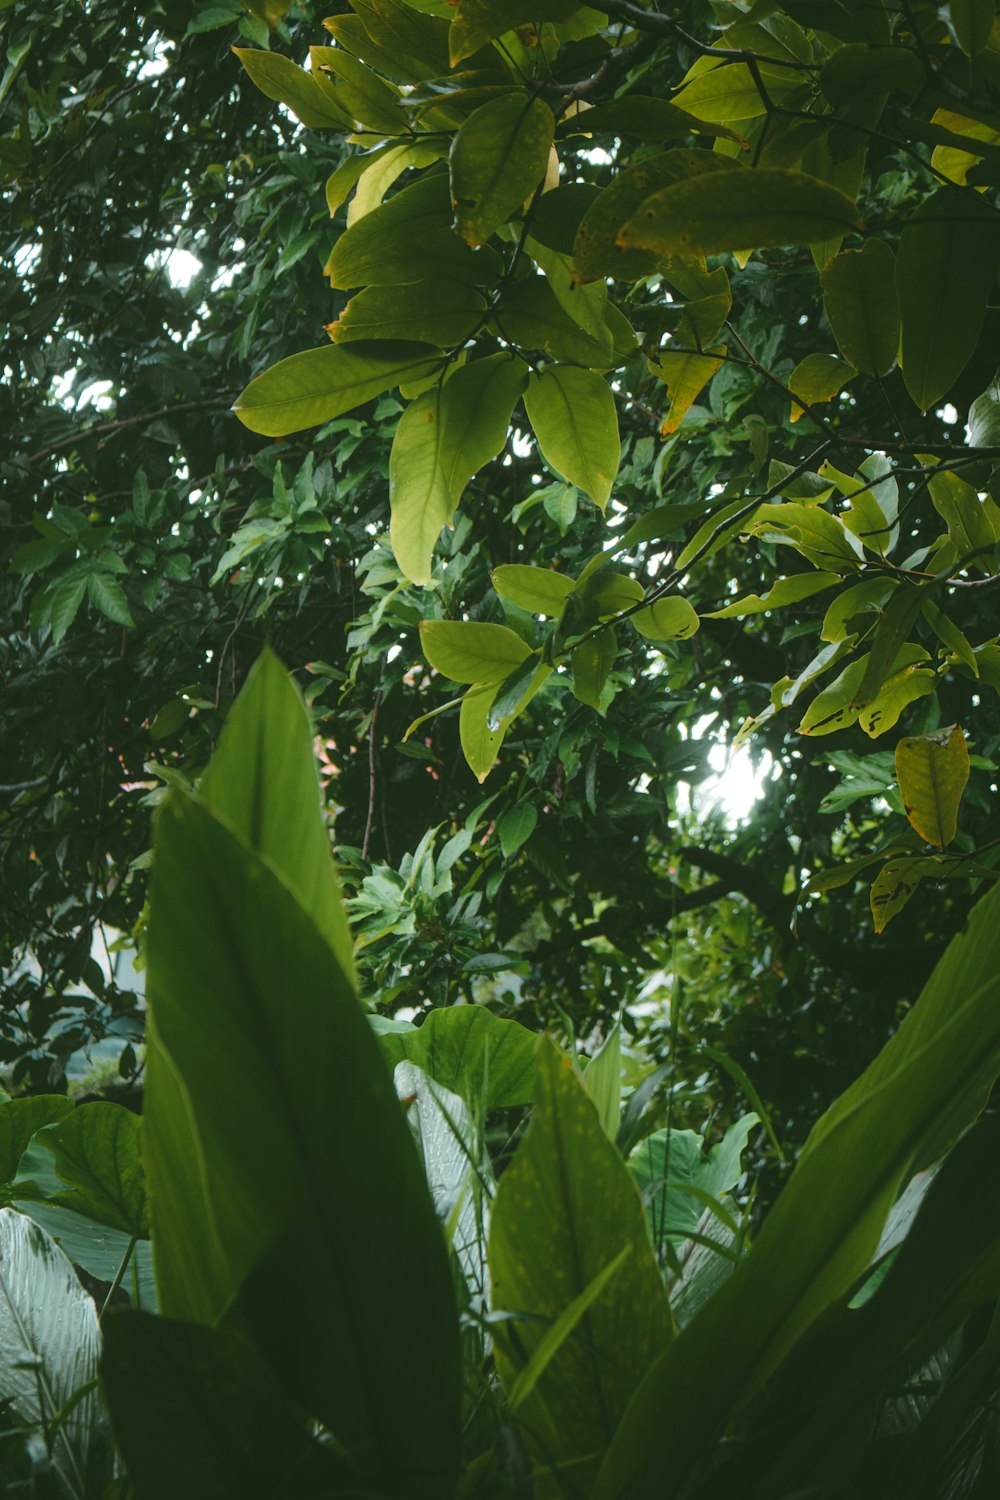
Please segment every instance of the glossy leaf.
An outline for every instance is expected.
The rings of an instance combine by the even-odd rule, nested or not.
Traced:
[[[925,411],[948,394],[975,351],[981,333],[984,315],[1000,262],[1000,223],[992,207],[973,193],[942,186],[919,206],[902,233],[897,257],[896,276],[902,326],[902,368],[906,388],[920,410]]]
[[[588,494],[602,510],[610,497],[620,461],[620,442],[614,397],[606,381],[592,371],[565,365],[553,365],[530,377],[524,397],[524,404],[542,456],[556,472]]]
[[[670,1316],[636,1191],[619,1155],[570,1064],[544,1039],[537,1052],[535,1106],[529,1131],[500,1181],[493,1209],[489,1245],[494,1309],[522,1314],[515,1326],[518,1342],[498,1350],[497,1361],[502,1381],[509,1390],[550,1326],[628,1246],[629,1255],[548,1364],[521,1408],[529,1443],[544,1471],[571,1462],[581,1492],[642,1374],[671,1337]]]
[[[494,588],[500,596],[533,613],[555,617],[560,614],[567,598],[576,585],[574,580],[551,569],[521,564],[504,564],[493,570],[491,577]]]
[[[252,431],[268,436],[282,436],[324,423],[399,384],[432,375],[440,368],[441,357],[437,350],[422,344],[373,342],[319,347],[285,358],[251,382],[238,397],[233,407],[241,422]]]
[[[858,229],[860,221],[854,203],[835,188],[802,172],[769,168],[730,173],[722,193],[716,180],[704,175],[675,184],[652,195],[621,229],[617,242],[625,248],[647,249],[663,255],[707,255],[746,247],[807,244]]]
[[[769,1215],[749,1255],[649,1371],[617,1431],[595,1489],[595,1500],[631,1500],[653,1488],[665,1497],[676,1496],[707,1447],[823,1312],[843,1298],[870,1261],[891,1205],[910,1171],[939,1157],[981,1111],[1000,1066],[1000,892],[991,892],[975,909],[968,930],[954,939],[904,1022],[873,1063],[820,1120],[809,1138],[790,1182]]]
[[[544,176],[554,135],[555,121],[550,107],[542,100],[514,91],[477,108],[460,127],[453,141],[450,156],[450,178],[456,230],[471,248],[483,243],[530,197]]]
[[[970,772],[966,739],[960,727],[956,725],[926,735],[902,738],[897,744],[895,754],[896,773],[905,811],[910,824],[925,841],[942,849],[955,838],[958,812]]]
[[[477,684],[499,683],[531,655],[530,649],[510,628],[489,623],[461,621],[429,621],[421,621],[420,630],[421,645],[431,666],[451,680]]]
[[[841,354],[850,365],[868,376],[882,377],[896,364],[900,338],[899,306],[895,282],[895,256],[885,241],[872,238],[858,251],[843,251],[825,266],[821,278],[824,307]]]

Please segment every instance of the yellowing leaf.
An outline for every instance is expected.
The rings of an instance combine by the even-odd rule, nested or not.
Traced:
[[[524,399],[527,414],[543,457],[557,473],[586,492],[602,510],[609,499],[620,461],[620,441],[614,396],[606,382],[593,371],[568,365],[552,365],[530,377]]]
[[[700,60],[690,71],[680,91],[672,97],[671,103],[696,117],[699,121],[718,124],[736,121],[742,122],[764,116],[768,108],[765,97],[776,103],[799,87],[799,79],[793,70],[760,62],[752,70],[743,62],[717,63],[713,60]]]
[[[807,406],[829,401],[841,391],[857,372],[850,364],[831,354],[815,353],[805,357],[793,370],[788,383],[790,392]],[[803,407],[793,400],[790,419],[793,423],[805,414]]]
[[[870,238],[861,250],[841,252],[824,268],[821,278],[824,307],[843,358],[864,374],[875,377],[883,376],[894,366],[898,354],[900,334],[899,309],[894,277],[896,259],[885,241]]]
[[[328,325],[326,330],[333,341],[339,344],[366,339],[387,340],[404,339],[446,347],[462,344],[476,329],[486,305],[484,297],[471,286],[444,279],[431,279],[400,286],[368,286],[352,297],[336,321]]]
[[[528,646],[509,628],[492,623],[463,621],[425,621],[420,624],[421,645],[431,666],[451,680],[475,684],[498,684],[525,661],[532,654]]]
[[[665,351],[649,362],[651,371],[666,384],[670,407],[660,430],[666,436],[677,430],[695,400],[721,366],[725,347],[703,353],[688,351]]]
[[[623,227],[618,236],[619,246],[644,249],[667,255],[711,254],[761,246],[810,244],[860,227],[856,205],[844,194],[819,179],[800,172],[770,168],[730,172],[722,192],[718,181],[704,174],[673,185],[653,194]]]
[[[252,81],[268,98],[286,104],[306,128],[332,128],[344,131],[353,130],[354,121],[346,105],[338,99],[336,90],[327,80],[316,77],[295,65],[290,59],[274,52],[247,48],[232,48]]]
[[[544,177],[554,136],[555,122],[551,109],[539,98],[530,98],[521,92],[512,92],[484,104],[467,118],[454,138],[450,155],[450,177],[456,229],[469,246],[481,245],[524,203]]]
[[[875,932],[882,933],[890,920],[902,910],[913,894],[920,880],[935,872],[928,861],[919,857],[890,859],[883,867],[870,889],[870,906]]]
[[[969,757],[965,737],[960,727],[956,725],[929,734],[901,739],[896,747],[895,760],[897,778],[907,818],[917,833],[927,842],[942,849],[955,838],[958,810],[969,776]]]
[[[249,383],[233,405],[237,416],[249,430],[268,436],[282,436],[327,422],[406,380],[432,374],[441,364],[439,351],[418,343],[372,343],[344,346],[328,345],[285,358]]]

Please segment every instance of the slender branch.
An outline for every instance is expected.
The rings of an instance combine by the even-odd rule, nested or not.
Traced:
[[[362,860],[368,860],[370,842],[375,812],[377,783],[376,760],[376,740],[375,736],[377,719],[381,701],[381,690],[375,693],[369,725],[369,742],[368,755],[369,777],[369,796],[366,823],[361,850]]]
[[[231,406],[228,396],[209,400],[203,399],[185,401],[144,414],[98,423],[56,441],[45,448],[27,456],[26,463],[34,463],[62,449],[73,446],[91,437],[100,436],[136,425],[149,423],[166,416],[190,410],[216,409]]]

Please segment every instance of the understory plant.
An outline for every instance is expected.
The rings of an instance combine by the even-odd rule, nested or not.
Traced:
[[[292,681],[272,655],[263,656],[235,705],[214,759],[196,791],[174,790],[157,815],[149,936],[148,1084],[142,1121],[118,1105],[42,1097],[0,1103],[0,1330],[4,1492],[113,1500],[235,1496],[408,1500],[678,1497],[909,1496],[969,1495],[992,1472],[1000,1343],[1000,1206],[990,1188],[1000,1141],[1000,1117],[987,1106],[1000,1066],[1000,897],[991,890],[940,961],[915,1006],[877,1059],[817,1123],[777,1204],[751,1236],[740,1155],[759,1119],[747,1115],[709,1152],[695,1133],[667,1127],[655,1073],[623,1100],[617,1032],[585,1066],[550,1039],[471,1004],[433,1010],[420,1027],[384,1016],[356,994],[352,944],[322,816],[310,718]]]

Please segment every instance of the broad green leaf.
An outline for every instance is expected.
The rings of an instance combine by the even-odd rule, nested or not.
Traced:
[[[359,1],[354,8],[362,19],[368,36],[408,69],[413,79],[440,77],[448,71],[449,62],[448,39],[449,27],[442,15],[452,16],[450,8],[439,14],[421,13],[433,7],[414,7],[399,0],[371,0],[366,4]]]
[[[969,433],[968,440],[971,447],[987,447],[1000,446],[1000,371],[989,385],[973,402],[969,411],[968,426]]]
[[[420,637],[425,656],[435,670],[454,681],[476,684],[498,684],[532,654],[529,647],[508,627],[483,622],[426,620],[420,623]]]
[[[693,132],[736,140],[735,134],[722,126],[714,125],[687,112],[659,97],[633,92],[599,104],[575,117],[560,122],[559,134],[585,133],[590,134],[601,133],[619,136],[633,136],[645,141],[657,143],[680,138]]]
[[[905,857],[887,860],[879,872],[870,889],[869,899],[875,933],[880,935],[889,923],[906,905],[922,879],[937,873],[930,861],[919,857]]]
[[[791,393],[808,407],[831,400],[853,379],[857,372],[851,365],[833,355],[817,353],[807,356],[796,365],[788,379],[788,387]],[[802,407],[793,399],[791,407],[790,421],[795,422],[805,413]]]
[[[543,458],[556,472],[588,494],[603,511],[610,496],[620,461],[620,441],[614,396],[606,381],[595,372],[568,365],[551,365],[530,377],[524,396],[525,408]]]
[[[46,622],[50,625],[53,644],[58,646],[75,619],[87,591],[87,579],[82,577],[69,576],[58,582],[42,596],[46,601]]]
[[[930,162],[934,171],[959,186],[967,186],[971,170],[990,165],[995,170],[1000,150],[1000,133],[993,123],[984,122],[950,110],[939,109],[934,112],[931,122],[921,128],[915,120],[911,126],[912,133],[935,143]]]
[[[332,286],[347,289],[370,285],[391,285],[409,283],[428,277],[446,277],[474,285],[490,286],[502,272],[502,262],[492,249],[471,250],[450,227],[452,214],[447,176],[441,171],[426,173],[349,227],[337,240],[325,267]]]
[[[196,1500],[240,1494],[250,1500],[268,1500],[292,1494],[349,1495],[358,1482],[329,1446],[321,1446],[308,1432],[304,1421],[293,1413],[261,1355],[246,1338],[224,1327],[211,1328],[141,1313],[115,1313],[107,1318],[100,1379],[119,1447],[136,1490],[145,1500],[175,1500],[181,1493]]]
[[[443,147],[436,143],[416,143],[384,146],[371,153],[369,158],[349,157],[328,182],[326,189],[327,204],[332,217],[339,203],[356,184],[356,189],[347,213],[348,228],[381,204],[388,190],[407,169],[425,167],[440,159],[443,154]],[[342,187],[339,183],[331,192],[331,185],[345,168],[354,168],[360,161],[363,171],[344,175]]]
[[[496,593],[527,611],[546,616],[558,617],[568,596],[575,588],[575,580],[548,568],[519,564],[503,564],[492,571],[491,578]]]
[[[834,106],[852,105],[856,108],[873,105],[878,108],[889,90],[897,90],[910,96],[915,95],[926,82],[924,70],[915,52],[903,47],[888,47],[855,42],[833,51],[823,66],[820,76],[820,88]]]
[[[628,1260],[591,1304],[574,1333],[560,1346],[522,1406],[525,1432],[547,1495],[561,1492],[554,1466],[570,1464],[581,1493],[589,1493],[589,1479],[644,1371],[671,1339],[670,1316],[635,1186],[569,1062],[545,1039],[537,1050],[535,1106],[529,1131],[500,1180],[491,1221],[489,1254],[494,1309],[523,1315],[513,1326],[518,1338],[498,1345],[497,1366],[508,1391],[550,1327],[627,1247]]]
[[[621,1094],[622,1090],[621,1067],[621,1023],[616,1023],[610,1030],[599,1050],[585,1065],[582,1075],[583,1085],[597,1112],[603,1129],[611,1141],[616,1141],[621,1121]]]
[[[141,1153],[142,1120],[123,1106],[109,1102],[97,1101],[81,1106],[61,1120],[40,1130],[35,1143],[53,1153],[55,1170],[66,1188],[46,1200],[132,1236],[148,1239],[149,1230],[145,1184]]]
[[[61,1120],[75,1109],[72,1100],[62,1095],[38,1095],[15,1099],[4,1099],[0,1104],[0,1189],[6,1202],[6,1188],[15,1178],[22,1157],[32,1137],[44,1126]]]
[[[858,722],[863,731],[871,738],[876,738],[893,728],[910,704],[934,692],[937,685],[937,678],[921,647],[912,650],[922,652],[919,660],[894,673],[884,684],[875,698],[859,710]]]
[[[230,711],[214,757],[199,783],[199,797],[249,848],[264,858],[281,877],[333,951],[345,976],[353,980],[353,942],[343,908],[339,880],[332,860],[329,833],[321,814],[322,796],[314,750],[314,732],[310,715],[298,687],[272,652],[265,651],[248,673],[242,692]]]
[[[580,8],[580,0],[458,0],[449,32],[450,59],[452,67],[477,52],[488,43],[508,31],[527,24],[564,19]]]
[[[989,44],[996,17],[995,0],[949,0],[942,9],[950,31],[962,51],[970,58],[984,51]]]
[[[666,385],[670,406],[661,428],[662,435],[667,436],[676,431],[699,394],[721,367],[725,350],[724,346],[702,353],[686,350],[664,350],[649,361],[649,369]]]
[[[784,607],[811,597],[841,581],[840,574],[825,572],[805,572],[778,579],[765,595],[749,594],[717,610],[706,614],[706,618],[736,618]]]
[[[768,113],[767,99],[779,104],[801,85],[795,71],[760,60],[752,70],[745,62],[719,62],[707,58],[699,60],[689,72],[679,92],[672,96],[672,104],[704,122],[715,124],[749,121]]]
[[[827,609],[821,629],[820,636],[822,640],[833,643],[843,641],[847,636],[868,628],[871,622],[864,619],[865,614],[881,609],[899,586],[891,579],[881,579],[875,578],[852,586],[839,593]]]
[[[873,454],[862,463],[857,475],[843,474],[825,461],[820,471],[822,477],[830,477],[844,496],[850,499],[849,509],[840,516],[844,524],[867,549],[884,556],[893,549],[898,539],[898,487],[892,463],[883,455]],[[870,481],[868,487],[862,487],[862,481]]]
[[[241,422],[252,431],[267,436],[282,436],[324,423],[405,382],[435,374],[442,362],[439,351],[423,344],[371,342],[346,345],[328,345],[287,357],[253,380],[238,397],[233,407]]]
[[[453,139],[450,154],[450,178],[456,230],[470,248],[484,243],[533,193],[545,174],[556,125],[550,107],[542,100],[514,91],[481,106],[466,119]]]
[[[606,628],[596,635],[582,641],[573,649],[571,657],[573,694],[580,701],[600,711],[606,706],[604,695],[608,678],[617,656],[618,642],[613,628]]]
[[[695,634],[699,628],[699,618],[690,601],[679,595],[657,599],[654,603],[630,616],[630,622],[644,638],[653,641],[663,641],[677,639],[686,639]]]
[[[943,186],[921,203],[903,230],[897,255],[896,276],[902,326],[902,368],[906,388],[920,410],[925,411],[948,394],[974,352],[980,338],[986,307],[1000,264],[1000,222],[992,206],[973,193]]]
[[[537,811],[532,804],[524,803],[506,809],[497,820],[496,831],[504,859],[510,860],[516,855],[535,829],[538,819]]]
[[[953,542],[961,564],[974,566],[988,571],[994,546],[1000,538],[1000,532],[986,503],[981,500],[976,489],[954,472],[942,470],[928,476],[928,488],[933,506],[946,524],[949,538]]]
[[[851,365],[866,375],[881,378],[896,364],[900,338],[899,307],[895,281],[895,256],[885,241],[872,238],[859,251],[844,251],[828,263],[821,275],[824,308],[842,356]]]
[[[40,1226],[8,1207],[0,1210],[0,1379],[0,1402],[8,1403],[20,1421],[47,1434],[50,1461],[65,1493],[77,1500],[90,1500],[110,1480],[112,1455],[96,1385],[101,1339],[95,1303],[83,1289],[68,1259]],[[81,1389],[83,1393],[58,1426],[52,1420]]]
[[[676,1240],[689,1237],[697,1229],[705,1208],[703,1193],[718,1199],[735,1188],[743,1174],[742,1158],[750,1133],[760,1122],[757,1113],[749,1113],[734,1123],[720,1142],[705,1152],[703,1138],[692,1130],[664,1129],[647,1136],[629,1156],[629,1168],[641,1190],[655,1243],[666,1237]]]
[[[1000,1067],[1000,891],[993,891],[977,905],[966,932],[954,938],[913,1009],[873,1063],[820,1120],[808,1140],[789,1183],[766,1220],[749,1255],[649,1371],[619,1426],[594,1491],[595,1500],[628,1500],[653,1492],[673,1500],[715,1439],[819,1317],[846,1296],[871,1259],[890,1207],[910,1172],[939,1157],[982,1110]]]
[[[398,135],[406,128],[406,119],[399,106],[399,93],[344,47],[311,46],[310,50],[311,76],[317,78],[332,74],[336,81],[336,95],[357,125],[383,135]]]
[[[461,746],[466,762],[479,782],[483,783],[495,764],[498,752],[505,736],[505,727],[491,729],[489,723],[489,713],[498,688],[494,684],[483,688],[472,687],[464,696],[461,704],[459,724]]]
[[[747,533],[791,545],[819,570],[849,572],[857,570],[863,554],[859,545],[840,519],[817,505],[808,505],[789,501],[781,504],[761,504],[745,527]]]
[[[125,593],[117,579],[108,573],[96,570],[87,576],[87,588],[91,602],[104,616],[113,622],[128,628],[135,628],[135,622],[131,614]]]
[[[438,1084],[461,1097],[475,1109],[507,1108],[532,1102],[536,1034],[514,1021],[498,1018],[480,1005],[460,1005],[430,1011],[420,1028],[401,1033],[381,1033],[378,1042],[392,1071],[403,1060],[415,1064]]]
[[[530,276],[516,283],[504,293],[495,310],[493,320],[497,329],[506,341],[525,350],[538,350],[553,359],[594,368],[609,368],[614,362],[611,333],[606,324],[599,324],[596,335],[573,319],[556,296],[546,277]]]
[[[662,259],[649,251],[624,250],[617,237],[623,224],[657,191],[692,177],[736,171],[736,164],[727,158],[705,150],[681,148],[662,153],[626,167],[590,204],[579,223],[573,245],[573,260],[577,274],[584,283],[609,275],[625,281],[636,280],[656,270]]]
[[[905,811],[910,824],[925,841],[942,849],[955,838],[958,811],[969,776],[969,758],[965,735],[958,725],[920,736],[903,738],[898,742],[895,753],[896,773]]]
[[[336,321],[326,326],[328,335],[337,344],[367,340],[410,340],[443,348],[464,343],[481,321],[486,304],[482,295],[473,287],[445,279],[430,279],[402,286],[370,286],[357,293],[349,302]]]
[[[36,1193],[58,1195],[62,1185],[53,1167],[49,1167],[50,1155],[33,1142],[22,1161],[23,1180],[15,1183],[11,1205],[39,1225],[57,1244],[70,1261],[105,1283],[111,1283],[125,1267],[121,1288],[135,1305],[153,1311],[158,1305],[151,1246],[149,1240],[136,1240],[132,1235],[99,1223]],[[32,1196],[19,1197],[23,1188]]]
[[[331,948],[280,876],[201,803],[176,793],[160,810],[157,824],[149,935],[149,1003],[160,1047],[185,1087],[216,1231],[233,1293],[254,1270],[253,1308],[266,1322],[269,1310],[284,1323],[283,1346],[290,1360],[282,1375],[300,1404],[332,1428],[362,1472],[378,1485],[398,1489],[403,1468],[413,1496],[457,1464],[459,1355],[449,1268],[420,1164],[368,1021]],[[312,1270],[325,1295],[301,1319],[288,1317],[286,1246],[308,1245]],[[427,1386],[415,1392],[407,1372],[407,1351],[416,1339],[429,1365]],[[154,1246],[175,1232],[163,1217],[151,1176]],[[185,1302],[184,1281],[162,1289],[174,1308]],[[350,1236],[343,1235],[343,1202],[357,1214]],[[154,1116],[146,1119],[150,1154],[156,1149]],[[312,756],[296,772],[312,781]],[[418,1299],[410,1295],[411,1276],[421,1286]]]
[[[232,48],[254,83],[269,99],[286,104],[306,128],[330,128],[349,132],[355,126],[352,116],[332,85],[295,65],[290,59],[276,52],[245,48]]]
[[[860,223],[855,204],[839,190],[805,173],[771,168],[731,172],[721,192],[718,181],[704,174],[655,192],[622,227],[617,240],[622,247],[651,250],[663,255],[705,255],[748,247],[807,244],[857,229]]]
[[[980,677],[980,668],[976,653],[967,638],[954,622],[930,600],[926,600],[922,609],[923,616],[951,655],[967,667],[974,677]]]
[[[442,384],[418,397],[405,411],[396,429],[389,464],[389,487],[392,516],[390,531],[394,554],[402,571],[414,582],[425,583],[430,577],[433,549],[443,526],[450,523],[466,484],[475,473],[499,454],[505,443],[513,409],[528,379],[524,365],[508,353],[498,353],[460,367]]]
[[[891,673],[899,670],[901,652],[922,610],[924,596],[922,586],[904,585],[895,591],[882,612],[872,640],[871,650],[866,660],[866,669],[857,690],[854,702],[859,707],[873,702]]]

